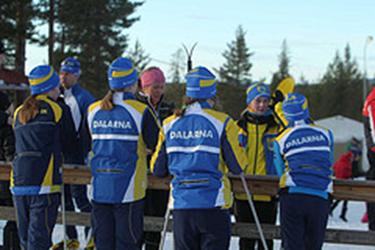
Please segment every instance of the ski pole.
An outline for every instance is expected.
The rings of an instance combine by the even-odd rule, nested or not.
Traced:
[[[64,234],[63,239],[63,249],[66,250],[67,250],[67,242],[66,227],[66,223],[65,206],[65,185],[66,184],[62,183],[61,201],[62,218],[63,230]]]
[[[259,220],[254,204],[252,200],[252,196],[248,188],[243,171],[240,175],[239,175],[246,193],[249,205],[250,205],[251,211],[253,215],[257,229],[259,233],[263,247],[266,250],[268,250],[263,231],[260,223]]]
[[[166,236],[167,229],[169,221],[169,218],[171,210],[169,206],[168,205],[164,220],[163,229],[161,237],[160,245],[159,246],[159,250],[163,250],[164,248],[164,247]]]

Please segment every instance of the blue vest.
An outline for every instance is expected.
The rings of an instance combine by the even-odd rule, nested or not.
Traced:
[[[13,168],[11,174],[11,190],[14,195],[36,195],[60,192],[62,181],[60,169],[62,164],[62,155],[60,135],[60,124],[62,119],[64,119],[61,107],[54,101],[43,95],[39,95],[36,97],[39,102],[39,113],[36,117],[25,124],[21,124],[19,120],[19,111],[22,106],[17,109],[15,113],[15,118],[13,126],[15,131],[16,151],[16,155],[13,162]]]
[[[172,187],[173,209],[207,208],[222,207],[227,208],[231,206],[232,200],[230,185],[229,181],[226,175],[228,168],[235,174],[241,173],[246,164],[247,159],[244,151],[239,145],[237,138],[239,129],[228,115],[209,109],[207,103],[196,103],[189,106],[183,117],[172,116],[166,119],[163,126],[163,131],[160,135],[157,149],[151,162],[151,167],[155,174],[160,176],[164,175],[163,171],[166,167],[174,177],[172,181]]]
[[[289,192],[303,193],[320,196],[327,199],[328,193],[332,193],[332,181],[331,177],[332,173],[333,147],[333,136],[331,131],[314,125],[302,124],[287,129],[280,135],[276,138],[275,149],[275,158],[284,158],[286,167],[284,173],[280,181],[280,188],[289,187]],[[275,165],[280,165],[280,162],[275,161]]]
[[[95,102],[89,107],[88,118],[88,122],[92,140],[92,154],[90,163],[92,175],[92,191],[91,196],[94,201],[104,203],[125,203],[135,201],[144,198],[147,185],[147,173],[146,150],[145,138],[143,132],[143,124],[153,125],[146,119],[154,119],[145,105],[131,98],[126,98],[123,101],[123,93],[115,93],[113,98],[114,106],[113,110],[104,110],[100,108],[101,101]]]

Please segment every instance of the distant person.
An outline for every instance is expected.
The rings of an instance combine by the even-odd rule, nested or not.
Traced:
[[[357,175],[359,171],[359,164],[361,157],[361,144],[359,140],[353,137],[347,148],[347,152],[341,155],[339,159],[335,162],[333,168],[336,179],[340,179],[344,180],[347,179],[351,179]],[[340,219],[346,222],[348,221],[346,217],[348,200],[344,200],[343,203],[340,215]],[[337,207],[341,200],[336,200],[331,206],[330,211],[331,216],[333,212],[336,207]]]
[[[6,60],[6,50],[4,45],[0,40],[0,84],[19,84],[23,83],[27,84],[28,80],[26,76],[22,73],[7,69],[5,66]]]
[[[61,170],[63,159],[62,152],[71,145],[71,137],[66,135],[72,134],[73,128],[66,118],[69,117],[56,101],[60,93],[58,75],[51,66],[43,65],[34,68],[29,75],[31,87],[31,94],[15,112],[13,125],[15,133],[16,151],[16,156],[13,162],[11,186],[17,217],[18,230],[22,249],[33,250],[47,250],[52,246],[51,236],[56,220],[60,203],[62,182]]]
[[[90,163],[92,176],[92,190],[91,194],[93,209],[92,216],[95,246],[99,250],[140,250],[142,246],[143,234],[144,201],[147,185],[147,152],[155,150],[159,128],[153,114],[147,106],[135,99],[136,86],[138,79],[137,72],[129,59],[121,57],[114,60],[109,67],[108,74],[109,91],[107,95],[101,100],[92,104],[89,108],[88,117],[88,123],[92,140],[92,158]]]
[[[85,119],[89,105],[95,101],[92,95],[79,84],[79,78],[81,74],[80,62],[76,58],[68,57],[62,61],[59,75],[62,88],[63,101],[70,109],[71,118],[73,119],[75,130],[75,134],[73,135],[76,139],[75,144],[71,145],[71,149],[68,153],[64,155],[64,163],[69,164],[74,164],[85,165],[90,143],[89,134],[86,128]],[[87,196],[87,189],[86,185],[64,185],[65,205],[65,209],[68,211],[75,211],[73,199],[80,211],[90,213],[91,211],[91,205]],[[66,231],[68,237],[67,246],[70,249],[78,249],[80,245],[76,228],[75,226],[67,226]],[[63,240],[53,246],[53,250],[63,249],[64,244]],[[85,228],[85,233],[87,238],[89,228]],[[89,244],[93,244],[89,240]]]
[[[154,67],[150,67],[143,71],[140,76],[140,91],[136,93],[137,100],[147,105],[157,118],[159,124],[162,124],[164,119],[173,114],[174,108],[175,107],[173,103],[167,103],[164,99],[164,95],[166,86],[164,74],[160,68]],[[162,190],[146,189],[145,212],[145,216],[153,216],[164,217],[167,207],[169,192],[170,191]],[[159,247],[161,236],[160,232],[145,232],[144,236],[145,248],[147,250],[157,250]],[[150,160],[152,151],[148,156],[148,161]]]
[[[277,137],[274,143],[274,149],[275,155],[274,161],[277,172],[280,177],[280,219],[282,243],[285,250],[294,250],[311,249],[316,250],[321,249],[323,244],[330,206],[330,195],[332,191],[331,167],[333,162],[333,150],[334,144],[332,132],[330,130],[319,127],[309,123],[309,112],[306,99],[303,95],[295,93],[296,94],[289,94],[283,103],[282,110],[288,122],[288,128]]]
[[[366,180],[375,180],[375,118],[375,88],[373,88],[367,97],[362,112],[364,120],[364,129],[366,141],[367,151],[367,155],[370,167],[366,174]],[[367,209],[369,230],[375,230],[375,202],[367,202]]]

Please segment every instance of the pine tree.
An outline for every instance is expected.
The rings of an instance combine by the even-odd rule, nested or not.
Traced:
[[[139,71],[140,72],[144,70],[150,62],[151,60],[150,56],[145,51],[142,47],[140,42],[138,41],[140,40],[136,40],[136,41],[133,48],[126,54],[132,61],[134,65]]]
[[[35,24],[32,19],[37,15],[38,12],[32,0],[2,0],[0,6],[0,28],[1,26],[0,38],[4,43],[7,49],[7,54],[10,58],[11,64],[17,71],[24,73],[25,68],[26,42],[29,41],[33,41],[33,35],[35,35]]]
[[[290,76],[289,70],[290,64],[290,59],[289,52],[287,44],[287,41],[284,39],[282,43],[281,50],[281,52],[278,57],[279,61],[279,67],[278,71],[274,73],[272,78],[271,85],[271,89],[274,90],[281,81],[285,78],[289,76]]]
[[[250,60],[250,57],[254,54],[251,52],[249,52],[249,48],[247,46],[245,38],[246,33],[240,25],[236,31],[236,39],[226,45],[229,47],[222,54],[226,61],[218,71],[221,79],[221,81],[231,84],[239,85],[250,81],[251,76],[250,71],[252,67]]]
[[[176,84],[182,83],[182,77],[184,74],[185,68],[184,63],[185,65],[185,59],[183,51],[180,47],[176,52],[172,54],[172,57],[170,65],[171,65],[170,70],[170,75],[171,83],[178,83]]]
[[[351,56],[350,46],[346,45],[344,53],[344,59],[342,59],[338,51],[336,53],[333,62],[329,64],[327,70],[322,79],[320,84],[321,86],[321,99],[315,103],[318,107],[313,107],[320,111],[319,112],[316,117],[326,117],[334,115],[341,115],[360,120],[361,118],[362,96],[362,88],[363,76],[359,71],[357,62]]]
[[[54,56],[55,65],[59,65],[60,61],[65,57],[70,56],[76,56],[80,60],[82,71],[81,81],[82,85],[89,89],[94,95],[98,97],[104,94],[107,88],[107,78],[106,73],[109,63],[123,54],[127,46],[127,36],[124,31],[140,18],[130,16],[135,12],[136,8],[142,4],[141,2],[132,2],[125,0],[110,1],[106,0],[87,1],[81,0],[56,0],[57,10],[55,31]]]

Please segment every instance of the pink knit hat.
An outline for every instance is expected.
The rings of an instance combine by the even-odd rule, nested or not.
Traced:
[[[140,77],[141,83],[141,87],[143,88],[148,87],[156,83],[161,83],[165,84],[165,78],[163,72],[157,67],[150,67],[143,72]]]

